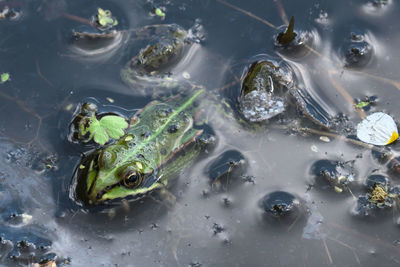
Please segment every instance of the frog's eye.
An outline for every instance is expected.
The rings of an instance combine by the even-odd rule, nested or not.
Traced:
[[[142,183],[143,177],[141,174],[135,171],[128,171],[123,180],[123,183],[125,187],[132,188],[138,187]]]

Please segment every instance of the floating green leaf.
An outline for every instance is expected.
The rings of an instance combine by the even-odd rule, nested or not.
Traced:
[[[102,8],[98,8],[97,21],[100,26],[110,28],[117,25],[118,23],[118,22],[112,15],[111,11],[107,10],[103,10]]]
[[[10,78],[10,74],[8,73],[2,73],[1,76],[1,82],[3,83],[7,82]]]
[[[98,8],[98,16],[107,16],[106,12],[101,8]]]
[[[102,117],[99,121],[96,117],[92,116],[89,123],[89,127],[85,128],[81,128],[81,132],[85,135],[88,131],[90,134],[88,141],[93,138],[96,143],[103,145],[108,142],[110,138],[113,139],[117,139],[124,135],[124,131],[128,126],[128,124],[124,118],[119,116],[111,115]]]
[[[160,8],[156,8],[155,10],[155,14],[160,17],[165,17],[166,15]]]
[[[367,106],[371,104],[371,102],[367,101],[363,101],[359,102],[356,106],[358,108],[362,108]]]

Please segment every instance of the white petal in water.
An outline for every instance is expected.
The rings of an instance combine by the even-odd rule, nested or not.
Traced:
[[[386,114],[381,112],[377,112],[370,115],[357,125],[357,137],[363,142],[375,145],[387,145],[397,140],[399,136],[397,127],[392,117]]]

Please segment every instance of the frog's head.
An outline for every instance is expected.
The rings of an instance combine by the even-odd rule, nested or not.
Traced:
[[[75,197],[87,204],[99,204],[105,201],[128,197],[134,198],[138,198],[149,192],[162,186],[158,179],[154,169],[147,164],[147,160],[143,157],[132,155],[127,151],[127,146],[119,144],[115,144],[103,149],[98,150],[83,159],[76,172],[76,184]]]

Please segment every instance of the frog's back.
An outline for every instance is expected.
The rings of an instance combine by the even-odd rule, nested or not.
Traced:
[[[187,144],[193,141],[195,137],[201,134],[201,130],[192,128],[194,124],[191,108],[180,111],[178,103],[161,103],[154,101],[138,112],[132,120],[131,126],[127,135],[132,137],[132,142],[140,146],[137,156],[145,158],[155,168],[167,162],[173,155]]]

